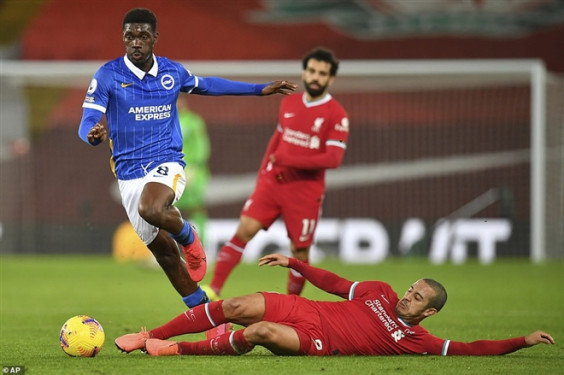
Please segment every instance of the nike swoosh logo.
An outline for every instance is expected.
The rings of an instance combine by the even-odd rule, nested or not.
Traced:
[[[286,118],[290,118],[295,116],[295,114],[293,113],[284,113],[283,117]]]
[[[135,83],[121,83],[121,87],[124,88],[128,87],[134,84]]]

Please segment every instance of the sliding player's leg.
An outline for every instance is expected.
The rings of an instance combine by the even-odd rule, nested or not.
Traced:
[[[234,323],[246,326],[260,321],[264,315],[265,309],[265,301],[264,296],[260,293],[255,293],[250,295],[212,302],[197,306],[180,314],[166,323],[147,332],[143,328],[140,332],[125,335],[118,337],[115,341],[116,346],[121,350],[127,352],[144,348],[147,339],[152,338],[163,340],[173,337],[185,334],[203,332],[227,323]]]
[[[148,354],[154,356],[181,355],[242,355],[252,350],[256,345],[260,345],[268,349],[275,354],[284,355],[294,355],[299,353],[300,347],[300,341],[297,332],[291,327],[276,323],[270,322],[258,322],[238,331],[226,333],[211,339],[194,342],[183,341],[178,342],[156,339],[149,339],[146,343],[146,349]]]

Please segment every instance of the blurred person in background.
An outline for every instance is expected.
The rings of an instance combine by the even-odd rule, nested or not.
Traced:
[[[78,132],[80,139],[94,147],[108,139],[111,153],[111,168],[117,178],[122,202],[130,221],[138,235],[151,251],[186,305],[192,307],[208,301],[208,297],[198,284],[205,275],[207,261],[205,252],[195,231],[174,205],[182,195],[185,185],[185,163],[182,150],[182,138],[176,105],[177,97],[181,93],[215,96],[220,95],[256,95],[287,94],[296,89],[296,84],[286,81],[275,81],[263,84],[239,82],[216,77],[202,77],[194,75],[182,65],[167,58],[154,55],[154,47],[159,38],[156,15],[148,9],[136,8],[126,12],[122,22],[122,40],[126,54],[104,64],[94,75],[83,103],[83,113]],[[178,247],[182,248],[186,264],[182,264]],[[99,122],[105,114],[108,128]]]
[[[349,122],[347,112],[328,91],[336,76],[339,62],[332,51],[321,46],[308,52],[302,59],[302,78],[306,92],[293,94],[283,99],[280,107],[277,125],[268,145],[259,169],[255,189],[242,208],[239,224],[235,234],[219,251],[211,283],[206,289],[212,300],[218,298],[229,275],[240,261],[246,245],[262,229],[267,230],[280,216],[285,224],[290,242],[290,250],[293,257],[307,263],[309,259],[309,251],[314,239],[314,233],[320,218],[325,191],[325,169],[340,167],[345,152],[349,131]],[[299,295],[302,291],[306,280],[298,272],[290,269],[287,285],[287,293]]]
[[[335,301],[314,301],[295,295],[289,295],[272,292],[259,292],[240,297],[211,302],[184,312],[163,325],[154,329],[120,336],[115,341],[116,347],[127,352],[143,349],[151,356],[186,355],[241,355],[251,351],[257,344],[279,355],[300,355],[323,356],[350,355],[400,355],[404,354],[451,355],[502,355],[542,343],[555,344],[551,334],[539,331],[523,336],[499,340],[480,340],[467,343],[436,337],[419,325],[421,321],[438,313],[447,302],[447,293],[443,285],[432,279],[425,278],[415,281],[400,299],[390,285],[381,281],[351,281],[331,272],[280,254],[270,254],[259,259],[259,265],[288,267],[299,272],[315,286],[345,300]],[[184,334],[202,332],[227,322],[235,323],[247,327],[233,332],[229,332],[197,342],[174,342],[166,339]]]
[[[184,193],[175,205],[181,212],[195,227],[202,243],[206,244],[205,233],[208,217],[206,206],[205,196],[210,178],[210,172],[208,164],[211,149],[208,135],[206,125],[202,117],[189,108],[187,96],[179,96],[177,103],[177,107],[183,142],[184,159],[186,163],[185,171],[186,177],[186,185]]]

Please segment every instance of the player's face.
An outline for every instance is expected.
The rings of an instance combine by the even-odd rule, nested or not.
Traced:
[[[328,88],[332,83],[334,79],[330,74],[331,64],[327,62],[314,59],[309,59],[305,70],[303,71],[302,76],[305,88],[310,100],[318,98],[324,95]]]
[[[125,48],[126,57],[136,66],[143,71],[149,71],[153,63],[152,57],[153,55],[153,47],[158,38],[158,33],[153,32],[151,25],[146,23],[129,23],[124,25],[123,34],[123,40]]]
[[[423,319],[437,312],[435,308],[428,307],[431,298],[435,296],[434,290],[426,283],[422,280],[419,280],[412,285],[405,293],[404,295],[396,305],[395,310],[398,316],[408,323],[416,324]]]

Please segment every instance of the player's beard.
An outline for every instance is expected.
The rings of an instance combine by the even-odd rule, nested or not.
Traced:
[[[316,98],[324,94],[328,86],[328,84],[324,86],[319,83],[320,82],[314,81],[309,83],[304,81],[304,85],[307,92],[312,98]],[[311,85],[314,83],[315,83],[320,87],[316,88],[312,88]]]

